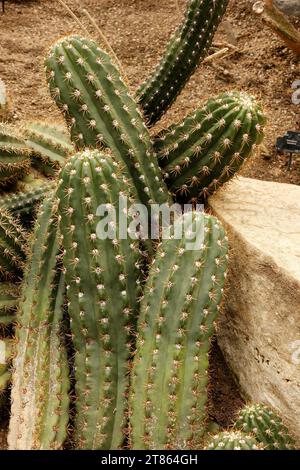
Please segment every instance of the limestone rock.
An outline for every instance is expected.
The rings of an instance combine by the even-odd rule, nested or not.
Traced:
[[[300,0],[274,0],[273,2],[276,7],[284,13],[288,15],[293,16],[300,17]]]
[[[228,232],[231,247],[229,276],[224,311],[218,325],[218,342],[245,398],[254,401],[269,404],[279,411],[300,443],[300,186],[261,181],[241,177],[234,180],[210,199],[210,206],[214,213],[224,222]]]

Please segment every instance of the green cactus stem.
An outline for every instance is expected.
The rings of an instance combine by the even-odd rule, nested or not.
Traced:
[[[234,92],[228,92],[215,99],[209,100],[204,108],[186,117],[184,121],[178,125],[174,125],[160,134],[156,140],[155,149],[158,155],[160,165],[165,176],[167,184],[172,193],[181,201],[196,201],[200,198],[205,198],[234,176],[246,159],[250,156],[252,151],[263,140],[263,130],[265,119],[261,109],[254,98],[244,93]]]
[[[252,404],[246,406],[241,410],[233,427],[244,432],[253,434],[258,442],[264,445],[266,450],[288,450],[295,449],[295,443],[287,428],[283,423],[281,418],[268,406],[261,404]]]
[[[38,167],[42,172],[48,176],[55,176],[57,170],[63,166],[69,154],[74,153],[74,148],[71,143],[68,135],[63,126],[37,122],[33,122],[26,124],[23,131],[27,146],[31,148],[34,154],[33,161],[33,165]]]
[[[224,431],[212,437],[207,443],[205,450],[263,450],[263,447],[259,445],[255,439],[252,435],[247,434],[237,431]]]
[[[27,173],[29,172],[31,150],[27,148],[26,144],[22,139],[17,130],[11,126],[0,124],[0,187],[10,184],[23,177]]]
[[[13,322],[15,318],[15,313],[19,303],[19,287],[12,283],[5,282],[1,282],[0,285],[0,326],[9,324]]]
[[[141,310],[138,322],[136,354],[134,358],[130,399],[130,417],[132,448],[137,449],[181,449],[194,448],[198,445],[206,428],[206,418],[208,353],[210,346],[210,339],[214,331],[214,323],[219,312],[226,272],[227,260],[227,238],[221,225],[214,217],[198,212],[189,212],[175,222],[173,235],[184,223],[184,235],[164,240],[158,248],[156,258],[151,266],[149,278],[145,286],[145,294],[141,304]],[[188,245],[193,234],[198,242],[198,246]]]
[[[9,448],[26,450],[41,449],[61,449],[67,433],[69,400],[68,396],[69,382],[68,376],[69,372],[66,353],[60,333],[63,313],[63,304],[65,288],[64,277],[57,269],[59,249],[58,245],[57,224],[55,218],[55,207],[53,198],[47,198],[41,206],[32,238],[31,252],[23,283],[16,329],[16,354],[13,362],[12,377],[12,404],[8,440]]]
[[[11,215],[8,211],[1,209],[0,212],[0,275],[6,278],[21,277],[26,259],[27,251],[27,233],[20,227],[18,220]]]
[[[216,30],[225,12],[229,0],[188,0],[184,19],[181,25],[177,28],[168,45],[166,51],[159,64],[150,77],[141,86],[137,92],[137,99],[143,110],[148,125],[150,126],[155,124],[173,103],[195,71],[200,62],[204,59],[208,52]]]
[[[6,389],[11,379],[11,374],[10,370],[11,362],[13,356],[14,348],[13,340],[9,338],[0,338],[0,397]]]
[[[16,216],[31,213],[39,202],[43,200],[50,193],[54,191],[55,183],[51,181],[43,182],[39,185],[33,185],[32,188],[14,193],[8,193],[0,198],[0,210],[4,210],[8,211]]]
[[[111,150],[115,158],[124,164],[124,170],[131,176],[134,187],[135,194],[140,202],[146,204],[150,202],[163,203],[169,201],[168,192],[162,180],[160,171],[153,150],[151,139],[135,102],[131,97],[128,88],[108,55],[100,49],[94,41],[73,36],[61,40],[53,46],[45,62],[48,82],[51,93],[60,110],[64,113],[71,130],[71,138],[78,148],[92,147],[96,148],[104,144]]]
[[[139,252],[137,239],[121,239],[118,234],[102,239],[98,232],[100,220],[96,210],[102,203],[108,208],[114,206],[119,212],[119,201],[124,199],[130,190],[128,181],[124,178],[122,166],[112,160],[110,156],[94,151],[87,150],[70,159],[61,172],[57,195],[59,202],[60,228],[64,250],[64,262],[71,329],[75,351],[76,405],[75,432],[75,444],[78,449],[116,449],[121,446],[124,438],[126,397],[129,382],[128,373],[128,361],[131,350],[132,319],[136,316],[137,302],[139,295]],[[120,226],[117,220],[107,225],[111,228]]]

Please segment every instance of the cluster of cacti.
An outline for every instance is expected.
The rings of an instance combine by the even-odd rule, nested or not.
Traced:
[[[261,142],[264,119],[260,108],[250,96],[236,92],[228,93],[208,102],[205,107],[152,139],[146,124],[153,125],[173,102],[207,51],[216,28],[226,8],[227,0],[189,0],[184,22],[176,32],[159,67],[133,98],[118,69],[94,41],[73,36],[62,39],[53,46],[45,62],[49,88],[70,129],[71,141],[60,126],[34,122],[23,126],[19,135],[4,130],[0,136],[0,179],[2,148],[26,170],[32,165],[45,175],[53,178],[51,183],[37,177],[38,184],[26,184],[0,197],[0,274],[7,277],[14,276],[22,280],[20,297],[7,281],[0,290],[0,323],[15,325],[16,347],[12,369],[12,402],[8,441],[10,449],[62,449],[70,428],[72,446],[79,449],[119,449],[125,444],[135,449],[193,449],[204,447],[208,431],[207,414],[208,354],[222,300],[226,275],[228,244],[224,228],[215,217],[196,210],[177,215],[158,233],[159,243],[153,247],[144,243],[143,226],[137,216],[143,203],[147,210],[147,222],[154,222],[149,213],[152,203],[171,205],[174,199],[181,202],[196,201],[219,187],[237,171],[254,146]],[[239,417],[235,431],[227,431],[207,442],[207,449],[253,449],[266,447],[264,430],[255,433],[243,414],[247,427]],[[43,198],[28,248],[28,237],[15,217],[26,214]],[[274,416],[272,423],[275,439],[283,432]],[[10,376],[7,362],[0,374],[6,386]],[[69,413],[70,400],[75,413],[75,417]],[[128,206],[137,208],[132,212],[128,211]],[[75,398],[68,392],[74,389]]]
[[[268,406],[260,404],[255,404],[253,405],[249,405],[240,411],[239,415],[234,425],[235,429],[239,429],[246,433],[251,433],[259,443],[263,444],[266,450],[287,450],[294,449],[294,441],[287,428],[283,423],[281,418],[271,409]]]

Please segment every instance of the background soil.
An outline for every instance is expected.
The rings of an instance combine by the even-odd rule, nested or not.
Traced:
[[[265,143],[267,148],[267,155],[256,155],[243,167],[242,174],[255,178],[289,183],[300,184],[300,157],[294,159],[293,171],[287,172],[285,157],[276,158],[274,148],[276,137],[283,135],[288,130],[300,130],[300,105],[292,104],[292,83],[300,77],[300,65],[296,58],[271,31],[264,29],[259,19],[252,14],[251,10],[253,2],[248,0],[231,0],[226,16],[215,38],[215,43],[234,41],[238,50],[229,57],[200,66],[188,85],[159,125],[159,128],[184,117],[186,113],[203,104],[207,98],[229,89],[241,89],[257,96],[262,103],[268,117]],[[61,122],[61,117],[50,98],[44,77],[43,58],[49,46],[61,36],[71,33],[85,34],[57,0],[7,0],[4,16],[0,14],[0,77],[6,82],[12,97],[15,111],[13,118],[16,122],[32,119],[56,120]],[[113,47],[125,70],[133,90],[147,77],[161,55],[170,35],[180,20],[186,0],[124,0],[65,0],[73,9],[90,35],[97,39],[97,33],[80,12],[80,6],[86,8],[92,15]],[[209,412],[211,417],[223,426],[229,425],[236,410],[242,402],[218,348],[214,343],[210,375],[211,380]],[[0,446],[4,440],[0,424]]]

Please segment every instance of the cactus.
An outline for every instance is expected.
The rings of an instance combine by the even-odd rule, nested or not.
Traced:
[[[98,237],[98,219],[95,215],[99,204],[112,205],[120,211],[119,196],[123,201],[128,192],[128,182],[122,175],[122,166],[112,160],[110,156],[94,151],[86,151],[71,158],[62,170],[57,195],[59,202],[60,228],[64,250],[64,264],[66,275],[68,301],[75,356],[76,400],[75,441],[78,448],[85,449],[115,449],[121,446],[124,436],[126,400],[125,395],[128,388],[128,360],[130,352],[131,331],[133,318],[136,314],[139,291],[139,263],[138,242],[128,239],[123,240],[117,237],[102,239]]]
[[[234,428],[244,432],[253,434],[258,442],[264,445],[266,450],[286,450],[295,449],[294,445],[295,445],[293,438],[291,437],[287,428],[283,423],[281,418],[267,406],[262,404],[246,405],[240,412],[234,426]]]
[[[189,212],[175,222],[173,234],[184,224],[184,236],[162,241],[150,270],[150,274],[145,287],[145,294],[142,300],[137,332],[137,350],[133,365],[130,398],[130,417],[133,449],[195,448],[204,433],[206,416],[208,351],[210,346],[210,339],[214,331],[214,322],[217,316],[221,302],[227,262],[227,239],[221,225],[214,217],[197,212]],[[191,248],[188,244],[191,234],[195,235],[202,247]]]
[[[53,198],[47,198],[41,206],[32,239],[31,253],[23,283],[19,311],[17,317],[16,336],[17,344],[15,358],[13,362],[12,383],[12,404],[8,440],[9,448],[26,450],[39,449],[56,449],[61,448],[67,433],[69,399],[68,394],[69,385],[67,356],[60,335],[63,311],[62,306],[65,289],[64,276],[57,271],[58,255],[59,251],[58,246],[57,225],[54,215]]]
[[[187,117],[181,124],[172,126],[158,136],[155,145],[155,149],[158,155],[160,165],[164,173],[168,187],[181,200],[197,201],[201,197],[206,197],[214,192],[218,188],[235,175],[243,163],[251,154],[252,149],[260,143],[263,137],[263,128],[265,120],[260,107],[251,96],[244,93],[234,92],[228,92],[213,100],[209,100],[204,108]]]
[[[0,211],[4,210],[8,211],[16,216],[18,216],[32,212],[38,202],[40,202],[43,198],[54,190],[54,182],[48,181],[50,182],[42,182],[38,185],[33,185],[30,189],[13,193],[8,193],[0,198]]]
[[[17,277],[21,276],[26,258],[27,250],[27,236],[25,232],[21,227],[16,219],[8,212],[1,209],[0,212],[0,274],[6,278]]]
[[[217,27],[225,12],[229,0],[189,0],[187,6],[184,21],[175,32],[159,65],[150,77],[142,84],[137,93],[137,99],[143,110],[148,125],[150,126],[156,123],[172,104],[196,69],[198,65],[204,58],[207,54]]]
[[[31,148],[34,153],[33,164],[39,168],[42,172],[48,176],[55,176],[57,170],[65,164],[65,161],[69,154],[73,152],[74,149],[67,134],[62,126],[45,123],[34,122],[25,125],[23,132],[27,146]]]
[[[22,177],[29,171],[31,150],[27,148],[25,143],[17,131],[11,126],[0,124],[0,186],[5,186],[16,181],[18,179]]]
[[[0,397],[7,387],[10,381],[11,377],[10,366],[13,355],[14,347],[13,340],[9,338],[0,338]],[[2,359],[2,354],[4,356]]]
[[[205,450],[263,450],[263,447],[259,445],[253,436],[248,434],[243,433],[239,431],[224,431],[214,436],[208,441],[206,445]]]
[[[94,41],[75,36],[64,38],[55,44],[46,60],[46,68],[48,81],[51,93],[57,105],[63,112],[71,129],[71,138],[78,148],[91,147],[95,148],[102,144],[106,145],[112,152],[115,158],[124,164],[124,168],[131,177],[134,185],[135,194],[140,202],[146,204],[150,202],[163,203],[168,202],[168,193],[163,182],[153,150],[151,139],[135,102],[130,96],[128,88],[121,78],[118,70],[112,63],[109,56],[100,49]]]
[[[11,283],[5,282],[1,282],[0,285],[0,326],[9,324],[13,322],[15,318],[15,312],[18,306],[19,300],[19,287]]]

